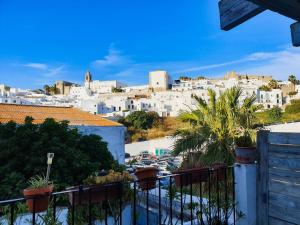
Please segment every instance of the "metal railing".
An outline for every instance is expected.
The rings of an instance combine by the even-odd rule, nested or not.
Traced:
[[[234,180],[234,171],[233,167],[219,167],[221,168],[196,169],[186,172],[153,178],[128,182],[89,186],[77,186],[64,191],[52,193],[48,196],[43,195],[31,199],[27,198],[22,198],[0,201],[0,224],[26,224],[49,224],[96,224],[110,224],[125,225],[129,224],[138,225],[166,224],[175,225],[179,224],[224,225],[235,224],[236,220]],[[49,205],[48,210],[43,212],[37,211],[38,205],[44,199],[49,197]],[[26,201],[31,201],[33,203],[31,212],[24,206]]]

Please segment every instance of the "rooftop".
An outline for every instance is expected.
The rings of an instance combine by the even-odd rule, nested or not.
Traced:
[[[0,104],[0,123],[6,123],[10,121],[14,121],[19,124],[23,124],[26,116],[30,116],[34,118],[33,123],[37,124],[41,124],[46,118],[52,118],[58,121],[68,120],[70,125],[75,125],[98,126],[122,126],[121,124],[105,119],[98,115],[94,115],[80,110],[75,108],[69,107],[42,106],[38,106],[9,104]]]

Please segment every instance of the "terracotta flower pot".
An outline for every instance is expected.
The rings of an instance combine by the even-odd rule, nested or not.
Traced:
[[[216,163],[212,164],[212,166],[213,170],[214,168],[213,175],[211,176],[217,180],[221,181],[225,179],[225,175],[227,171],[226,172],[227,168],[227,167],[225,163]]]
[[[187,186],[191,184],[191,183],[193,184],[207,181],[209,177],[209,168],[207,167],[199,167],[201,168],[186,169],[174,171],[173,174],[177,174],[178,175],[174,177],[176,186],[178,187],[183,186]]]
[[[90,187],[90,190],[86,189],[86,190],[79,191],[79,186],[67,188],[67,190],[72,190],[73,192],[68,193],[69,199],[70,204],[73,205],[73,196],[71,195],[74,195],[74,204],[76,205],[83,204],[89,204],[89,195],[91,195],[91,203],[101,203],[107,199],[108,200],[114,199],[120,197],[122,190],[122,184],[120,183],[114,183],[110,184],[100,184],[88,186],[89,189]]]
[[[154,167],[148,167],[144,168],[137,168],[135,174],[137,177],[139,181],[139,185],[142,190],[147,190],[154,189],[156,186],[156,182],[158,173],[158,169]]]
[[[236,147],[235,150],[235,158],[237,163],[250,164],[255,162],[256,156],[256,147]]]
[[[49,185],[49,186],[41,188],[33,189],[35,188],[28,188],[23,190],[23,194],[24,196],[27,200],[26,201],[29,211],[30,212],[31,212],[35,211],[36,213],[44,211],[48,209],[49,202],[50,196],[53,190],[53,185]]]

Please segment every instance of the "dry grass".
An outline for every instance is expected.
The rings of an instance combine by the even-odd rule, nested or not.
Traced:
[[[161,119],[160,123],[156,126],[152,128],[145,131],[135,131],[131,138],[132,142],[135,142],[139,140],[149,140],[163,137],[172,135],[176,130],[177,129],[182,127],[185,126],[180,120],[174,117],[169,117]]]

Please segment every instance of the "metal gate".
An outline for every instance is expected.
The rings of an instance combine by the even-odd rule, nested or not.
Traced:
[[[257,178],[257,225],[286,225],[295,224],[300,225],[300,133],[276,133],[268,131],[259,131],[257,135],[257,147],[259,155],[259,160]]]

